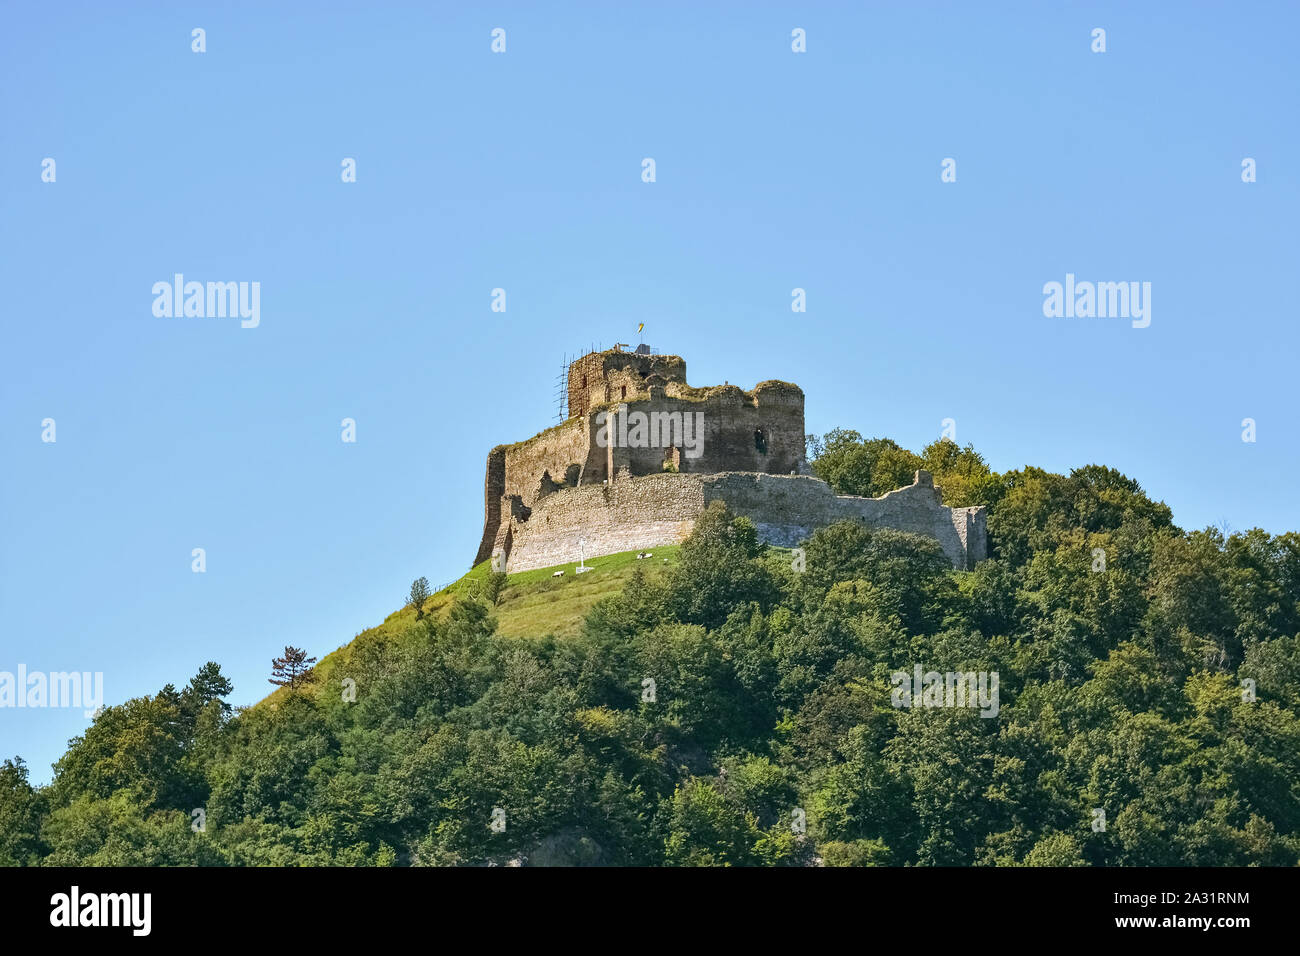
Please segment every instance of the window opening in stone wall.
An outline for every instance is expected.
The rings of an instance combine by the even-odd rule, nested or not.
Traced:
[[[754,442],[755,448],[760,454],[767,455],[767,440],[763,429],[755,429],[754,436]]]
[[[626,399],[627,391],[627,387],[622,385],[621,390],[621,397]]]

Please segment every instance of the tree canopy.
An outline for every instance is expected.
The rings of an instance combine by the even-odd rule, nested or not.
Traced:
[[[391,639],[352,647],[325,680],[302,681],[314,659],[291,647],[279,663],[293,689],[236,712],[225,703],[232,686],[210,662],[188,684],[105,708],[58,762],[51,785],[35,788],[21,759],[0,764],[0,865],[445,865],[507,862],[648,865],[1297,865],[1300,851],[1300,535],[1177,529],[1169,509],[1120,472],[1092,464],[1062,476],[1029,467],[998,475],[971,448],[940,441],[915,455],[892,442],[838,429],[814,443],[814,470],[843,494],[881,495],[929,468],[949,504],[987,505],[992,555],[970,572],[953,571],[932,539],[848,523],[820,529],[802,544],[802,559],[762,544],[753,522],[713,505],[663,574],[635,573],[626,588],[594,606],[577,638],[503,638],[494,631],[499,586],[467,594]],[[999,700],[995,715],[970,706],[899,706],[897,673],[997,675]]]

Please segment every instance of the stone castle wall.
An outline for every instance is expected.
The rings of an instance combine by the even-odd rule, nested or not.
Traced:
[[[969,568],[988,555],[984,508],[945,508],[927,472],[918,472],[916,483],[874,499],[835,495],[828,484],[810,476],[804,457],[804,393],[796,384],[766,380],[748,392],[730,384],[701,389],[687,385],[685,361],[678,356],[609,351],[587,354],[569,365],[567,384],[569,419],[525,441],[496,447],[489,453],[485,475],[485,522],[475,563],[506,555],[508,571],[520,571],[577,561],[584,539],[587,557],[681,542],[710,501],[723,500],[733,512],[751,517],[766,542],[791,547],[818,528],[843,519],[927,535],[938,540],[956,568]],[[639,416],[674,416],[700,426],[698,451],[680,434],[638,443],[630,425]],[[621,434],[619,420],[630,422]]]
[[[513,572],[578,561],[581,552],[587,557],[681,543],[710,502],[721,499],[734,512],[752,518],[763,541],[791,548],[820,527],[842,520],[853,520],[936,538],[956,569],[967,569],[987,556],[984,508],[945,508],[927,472],[918,472],[915,483],[875,499],[835,495],[828,484],[813,477],[748,473],[696,474],[666,474],[618,478],[609,484],[561,490],[539,502],[526,521],[511,521],[507,570]]]
[[[649,386],[687,390],[685,361],[679,356],[641,354],[610,350],[590,353],[570,363],[567,380],[568,414],[570,418],[584,415],[602,405],[646,397]]]
[[[523,525],[539,502],[562,489],[570,490],[604,484],[611,476],[650,476],[664,473],[666,461],[680,472],[701,473],[748,471],[782,474],[804,470],[804,394],[796,385],[774,381],[762,382],[750,392],[731,385],[694,389],[685,382],[685,362],[679,357],[609,351],[589,354],[570,364],[568,378],[569,419],[525,441],[491,449],[485,471],[485,519],[475,564],[510,548],[516,524]],[[602,432],[613,435],[617,430],[600,426],[604,416],[627,416],[636,414],[688,416],[703,425],[697,458],[683,441],[642,445],[599,440]]]
[[[692,415],[704,426],[698,457],[691,458],[684,447],[671,456],[671,448],[658,444],[648,447],[611,447],[609,457],[614,473],[626,469],[632,476],[660,473],[667,458],[671,457],[679,472],[714,473],[729,471],[749,471],[783,475],[800,470],[805,451],[803,392],[796,386],[778,382],[764,382],[748,393],[733,385],[707,389],[700,398],[676,398],[652,390],[650,398],[606,407],[606,411],[620,415],[640,412],[649,415],[656,413]],[[605,475],[594,474],[597,481]]]

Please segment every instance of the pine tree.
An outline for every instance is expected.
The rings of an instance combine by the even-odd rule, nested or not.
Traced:
[[[232,682],[223,675],[217,663],[209,661],[204,665],[181,693],[182,700],[186,707],[195,712],[201,709],[212,700],[219,700],[222,712],[228,714],[232,707],[222,699],[232,693],[234,688]]]
[[[307,657],[306,650],[285,646],[283,657],[272,659],[272,677],[268,679],[271,684],[289,687],[291,691],[295,691],[301,687],[314,681],[315,675],[312,665],[317,661],[316,657]]]

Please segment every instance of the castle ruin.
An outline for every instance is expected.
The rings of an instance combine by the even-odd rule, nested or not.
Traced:
[[[946,508],[928,472],[918,471],[914,483],[876,498],[836,495],[827,483],[813,476],[805,460],[804,392],[795,384],[770,379],[747,391],[731,384],[698,389],[687,384],[685,360],[639,346],[633,353],[619,349],[591,352],[568,365],[566,420],[525,441],[493,448],[486,459],[484,530],[474,563],[494,559],[510,573],[546,567],[606,554],[681,543],[710,502],[721,499],[732,512],[750,517],[764,542],[791,548],[821,526],[848,519],[936,538],[955,567],[968,570],[988,554],[984,507]]]

